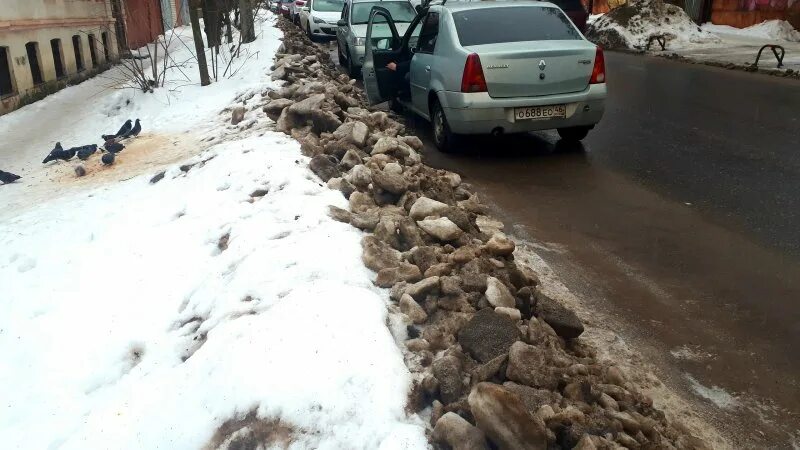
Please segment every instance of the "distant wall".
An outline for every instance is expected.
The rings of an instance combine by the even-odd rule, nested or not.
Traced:
[[[767,20],[787,20],[796,28],[800,29],[800,0],[713,0],[712,5],[711,19],[712,23],[732,26],[742,28],[757,24]]]
[[[118,58],[113,22],[107,0],[0,0],[3,4],[2,18],[0,22],[0,45],[8,49],[7,61],[0,61],[8,67],[15,91],[0,97],[0,115],[8,112],[23,104],[30,103],[62,88],[68,84],[83,80],[103,69]],[[52,39],[59,39],[63,76],[58,77],[56,73],[56,63],[51,45]],[[79,36],[80,65],[73,44],[73,36]],[[35,60],[30,59],[26,46],[30,43],[35,43]],[[34,81],[35,61],[41,76],[41,82]],[[94,36],[94,63],[90,46],[89,35]],[[104,49],[102,37],[105,32],[109,48]],[[7,69],[5,65],[0,70]]]

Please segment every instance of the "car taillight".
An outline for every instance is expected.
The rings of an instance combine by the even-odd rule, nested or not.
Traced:
[[[479,56],[472,52],[467,58],[462,78],[461,91],[466,93],[481,92],[487,92],[487,87]]]
[[[602,48],[598,46],[596,50],[596,55],[593,69],[592,74],[590,80],[590,84],[598,84],[606,82],[605,69],[604,58],[604,54]]]
[[[295,0],[295,2],[294,2],[296,6],[303,6],[305,5],[305,1],[303,0]]]

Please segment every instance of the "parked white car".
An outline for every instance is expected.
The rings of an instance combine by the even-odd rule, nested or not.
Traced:
[[[318,38],[328,38],[332,39],[336,38],[337,28],[337,22],[341,17],[344,4],[344,0],[308,0],[304,7],[300,8],[300,26],[312,41]]]

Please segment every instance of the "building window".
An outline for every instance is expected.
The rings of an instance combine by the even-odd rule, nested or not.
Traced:
[[[53,39],[50,41],[51,45],[54,64],[56,74],[56,78],[60,79],[65,77],[66,73],[64,67],[64,62],[62,48],[60,39]]]
[[[84,64],[82,56],[81,39],[79,35],[73,35],[72,40],[77,71],[79,72],[84,70]]]
[[[39,52],[38,43],[36,42],[28,42],[25,47],[26,47],[27,57],[31,72],[32,79],[34,85],[38,85],[44,82],[42,74]]]
[[[109,38],[108,40],[109,35],[108,32],[103,32],[101,36],[103,49],[104,57],[106,62],[110,61],[109,46]]]
[[[92,64],[92,67],[97,67],[98,63],[96,51],[96,40],[94,34],[89,34],[88,36],[90,56]]]
[[[0,97],[12,95],[16,92],[15,87],[15,82],[10,57],[10,52],[8,47],[0,47]]]

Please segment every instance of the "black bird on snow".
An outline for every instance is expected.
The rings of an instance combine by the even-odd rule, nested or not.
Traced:
[[[48,155],[43,161],[43,164],[56,159],[55,155],[57,155],[64,151],[63,150],[63,149],[60,143],[61,142],[57,142],[54,147]]]
[[[13,182],[21,178],[21,177],[15,174],[8,172],[7,172],[0,170],[0,181],[4,184],[8,184]]]
[[[108,165],[113,165],[115,158],[115,153],[106,153],[102,155],[101,160],[103,164]]]
[[[89,158],[93,154],[97,151],[98,146],[95,143],[90,145],[83,146],[77,148],[77,157],[81,160],[85,160]]]
[[[128,136],[138,136],[138,135],[141,131],[141,126],[140,121],[138,118],[135,120],[135,124],[128,134]]]
[[[113,153],[117,153],[121,151],[121,150],[125,148],[123,144],[114,142],[107,142],[104,146],[106,151]]]
[[[76,150],[73,148],[64,151],[59,141],[55,147],[42,162],[43,164],[52,161],[60,159],[66,161],[70,159],[75,156]]]
[[[132,122],[129,118],[114,136],[117,137],[125,137],[131,131],[132,127]]]

